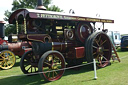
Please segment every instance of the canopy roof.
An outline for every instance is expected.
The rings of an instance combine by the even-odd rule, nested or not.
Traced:
[[[29,9],[20,9],[18,10],[17,10],[11,14],[10,19],[9,17],[9,22],[10,24],[14,24],[15,23],[15,19],[16,21],[21,15],[25,18],[29,16],[30,18],[41,19],[47,19],[62,20],[68,20],[77,21],[81,21],[96,22],[110,23],[114,23],[114,20],[107,19],[93,18],[89,17],[77,16],[74,14],[67,14],[58,12],[48,11],[43,10]]]

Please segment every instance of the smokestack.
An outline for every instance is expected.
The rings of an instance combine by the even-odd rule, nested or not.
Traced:
[[[0,21],[0,38],[2,38],[2,40],[5,36],[5,30],[4,26],[5,22],[4,21]]]
[[[41,10],[46,10],[46,9],[43,5],[43,0],[37,0],[37,5],[36,9]]]

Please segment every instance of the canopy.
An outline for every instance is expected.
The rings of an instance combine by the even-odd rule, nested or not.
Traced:
[[[43,10],[29,9],[20,9],[18,10],[17,10],[11,14],[10,19],[9,17],[9,22],[10,24],[14,24],[15,23],[15,19],[16,20],[20,17],[18,16],[23,16],[25,18],[29,16],[30,18],[41,19],[47,19],[62,20],[68,20],[77,21],[81,21],[96,22],[110,23],[114,23],[114,20],[107,19],[93,18],[89,17],[77,16],[74,14],[67,14],[59,12],[47,11]]]

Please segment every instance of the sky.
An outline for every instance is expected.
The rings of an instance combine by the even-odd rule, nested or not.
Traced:
[[[105,24],[105,29],[111,30],[114,31],[118,31],[122,34],[128,34],[127,27],[128,27],[127,24],[128,14],[127,10],[128,10],[127,0],[52,0],[52,1],[51,5],[55,5],[62,9],[65,13],[69,13],[69,10],[72,9],[74,10],[76,15],[79,15],[87,17],[95,17],[99,18],[110,19],[114,20],[114,24]],[[13,0],[5,0],[1,3],[0,4],[0,20],[3,20],[4,14],[5,11],[8,10],[10,11],[12,7],[12,4]],[[97,27],[100,27],[100,25],[97,25]],[[95,15],[99,14],[98,15],[98,16]]]

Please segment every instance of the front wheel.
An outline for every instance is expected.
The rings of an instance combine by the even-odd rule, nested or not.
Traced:
[[[16,57],[15,57],[14,53],[8,50],[3,50],[5,51],[1,51],[0,54],[0,68],[5,69],[5,70],[8,69],[12,68],[14,65],[16,61]]]
[[[37,69],[38,61],[39,59],[35,56],[32,50],[31,50],[29,51],[28,51],[21,57],[20,66],[21,69],[24,74],[27,74],[34,73],[38,72],[38,67]]]
[[[39,61],[38,66],[39,72],[43,72],[41,73],[40,74],[40,75],[44,80],[49,81],[54,81],[60,79],[61,77],[64,73],[65,69],[64,70],[65,66],[65,60],[63,56],[60,52],[56,51],[47,51],[47,52],[43,54]]]

